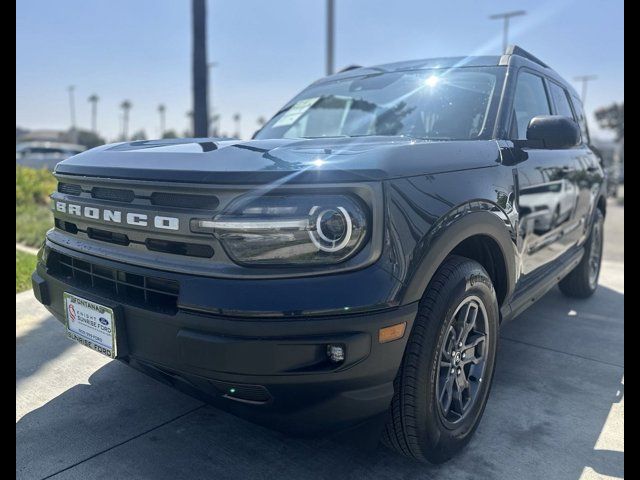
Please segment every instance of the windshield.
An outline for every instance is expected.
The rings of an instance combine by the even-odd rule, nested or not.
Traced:
[[[478,138],[483,132],[488,121],[490,108],[498,80],[499,67],[477,68],[466,68],[430,69],[399,72],[378,73],[332,81],[309,87],[290,102],[269,121],[256,135],[257,139],[280,138],[309,138],[371,136],[375,135],[392,136],[403,135],[418,138],[438,140],[466,140]]]

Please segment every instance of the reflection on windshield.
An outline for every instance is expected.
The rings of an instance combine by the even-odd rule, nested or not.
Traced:
[[[307,138],[369,136],[377,135],[390,136],[400,135],[439,140],[479,138],[485,128],[488,110],[494,93],[499,67],[483,68],[458,68],[446,70],[433,69],[403,72],[379,73],[333,81],[309,87],[274,116],[255,137],[259,139],[274,138]]]

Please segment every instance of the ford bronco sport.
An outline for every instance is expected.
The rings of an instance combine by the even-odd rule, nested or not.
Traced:
[[[589,297],[596,290],[602,250],[606,186],[598,157],[592,152],[582,104],[573,88],[540,60],[515,45],[505,55],[431,59],[349,69],[317,81],[285,105],[251,140],[208,138],[137,141],[97,147],[57,164],[58,189],[51,197],[56,226],[47,233],[32,280],[36,296],[65,327],[68,337],[184,390],[206,396],[214,404],[252,420],[292,432],[320,432],[373,422],[387,445],[412,458],[442,463],[468,443],[483,414],[493,377],[500,325],[522,312],[556,284],[570,297]]]

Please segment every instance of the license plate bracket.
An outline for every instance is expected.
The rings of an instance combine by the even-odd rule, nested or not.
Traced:
[[[68,337],[112,359],[118,357],[118,339],[117,324],[119,315],[114,308],[64,291],[63,296],[65,311],[65,324]]]

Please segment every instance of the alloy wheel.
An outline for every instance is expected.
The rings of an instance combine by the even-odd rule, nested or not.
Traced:
[[[486,309],[482,301],[477,296],[471,296],[464,299],[456,309],[440,351],[438,380],[436,388],[436,393],[440,414],[445,423],[451,425],[456,424],[463,420],[471,410],[478,397],[485,369],[488,337],[488,322]]]

